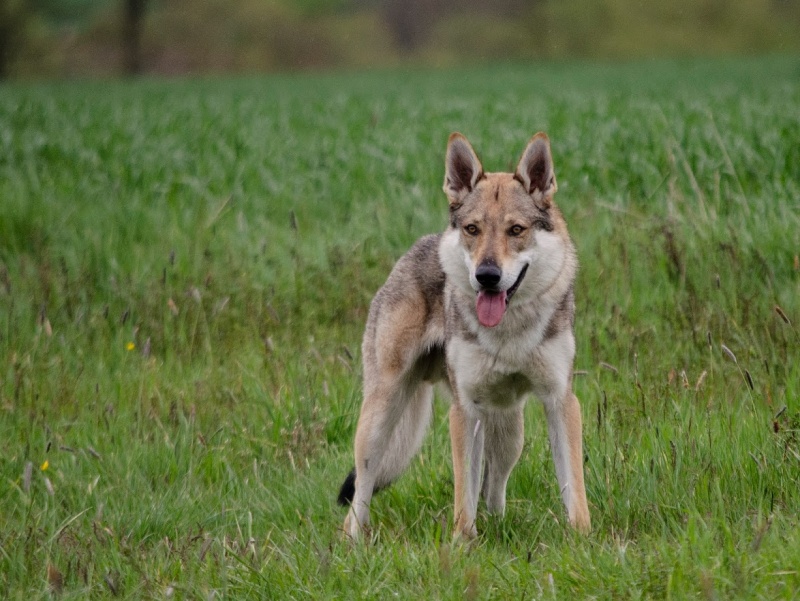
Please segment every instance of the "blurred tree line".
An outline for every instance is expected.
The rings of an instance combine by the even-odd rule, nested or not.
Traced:
[[[61,77],[150,73],[169,74],[392,66],[403,64],[446,66],[461,63],[579,58],[612,59],[758,53],[791,53],[800,51],[800,0],[674,0],[662,3],[631,0],[473,0],[0,0],[0,77]]]

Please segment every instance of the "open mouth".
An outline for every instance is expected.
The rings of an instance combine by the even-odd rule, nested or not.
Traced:
[[[518,277],[514,284],[506,291],[506,306],[515,292],[516,292],[525,276],[529,265],[525,264]]]
[[[521,271],[517,279],[511,287],[503,291],[484,289],[478,291],[476,301],[476,311],[480,324],[486,327],[494,327],[500,323],[503,317],[510,300],[519,287],[527,272],[528,265],[526,264]]]

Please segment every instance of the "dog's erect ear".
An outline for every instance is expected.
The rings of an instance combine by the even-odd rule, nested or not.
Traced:
[[[527,192],[533,196],[535,201],[542,202],[546,207],[551,204],[553,194],[557,191],[557,186],[554,172],[549,140],[546,134],[539,132],[531,140],[522,155],[514,176],[523,186]]]
[[[446,157],[446,168],[444,184],[443,188],[451,204],[456,204],[462,202],[465,196],[474,189],[477,183],[483,176],[483,168],[476,154],[467,139],[461,133],[452,133],[449,138]]]

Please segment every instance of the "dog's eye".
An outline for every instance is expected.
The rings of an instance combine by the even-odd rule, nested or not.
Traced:
[[[526,228],[520,225],[514,225],[508,230],[508,234],[511,236],[516,237],[520,236],[525,230]]]
[[[471,236],[476,236],[479,232],[479,230],[477,226],[473,224],[468,224],[463,228],[465,233]]]

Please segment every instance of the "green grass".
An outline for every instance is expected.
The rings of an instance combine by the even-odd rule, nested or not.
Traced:
[[[480,70],[294,76],[202,81],[13,85],[0,91],[0,598],[405,598],[798,599],[800,582],[800,60],[774,58],[707,62],[509,67]],[[533,401],[527,411],[525,451],[509,483],[509,506],[504,519],[479,516],[480,540],[471,547],[452,546],[452,480],[444,398],[420,457],[401,480],[373,501],[374,541],[355,548],[338,536],[344,512],[334,504],[337,487],[352,464],[352,440],[360,399],[359,341],[370,299],[395,261],[416,238],[446,226],[446,201],[441,189],[446,136],[455,129],[468,135],[490,171],[512,167],[532,132],[545,129],[551,137],[560,190],[557,196],[579,250],[576,387],[584,412],[586,482],[595,531],[585,539],[568,530],[560,504],[540,407]]]

